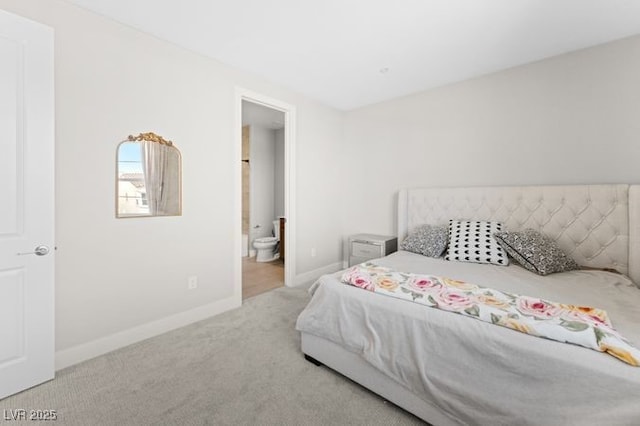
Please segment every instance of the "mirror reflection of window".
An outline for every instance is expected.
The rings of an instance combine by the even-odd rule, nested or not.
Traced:
[[[149,216],[149,210],[146,200],[146,191],[144,175],[142,168],[141,146],[139,142],[124,142],[120,144],[118,151],[118,216]]]
[[[140,217],[181,215],[181,156],[179,151],[172,143],[153,133],[143,133],[135,137],[131,136],[118,146],[117,157],[117,217]]]

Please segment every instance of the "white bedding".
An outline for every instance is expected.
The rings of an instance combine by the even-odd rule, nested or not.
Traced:
[[[298,330],[329,340],[359,355],[383,373],[424,399],[436,404],[453,419],[462,424],[503,425],[548,425],[553,424],[640,425],[640,368],[630,366],[604,353],[527,335],[451,313],[365,291],[339,282],[339,274],[323,276],[313,288],[313,298],[297,320]],[[375,262],[402,271],[445,276],[523,295],[542,297],[556,302],[592,306],[607,310],[615,328],[635,346],[640,348],[640,290],[624,276],[600,271],[576,271],[540,277],[516,265],[507,267],[443,261],[405,252],[399,252]]]

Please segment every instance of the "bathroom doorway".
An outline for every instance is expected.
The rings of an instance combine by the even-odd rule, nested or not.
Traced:
[[[291,247],[292,214],[291,165],[293,137],[292,126],[293,108],[261,96],[244,92],[239,95],[240,133],[241,197],[241,235],[240,292],[242,300],[285,285],[291,285],[293,251]]]

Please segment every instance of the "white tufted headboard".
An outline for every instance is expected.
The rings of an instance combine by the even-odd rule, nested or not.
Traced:
[[[581,265],[600,268],[613,268],[630,277],[636,284],[640,284],[640,185],[617,184],[613,185],[528,186],[496,187],[467,187],[406,189],[400,191],[398,201],[398,238],[401,242],[409,231],[421,224],[448,224],[449,219],[486,220],[501,221],[507,230],[535,229],[552,238]]]

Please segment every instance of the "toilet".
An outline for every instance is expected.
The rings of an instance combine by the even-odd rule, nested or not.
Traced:
[[[278,258],[279,254],[275,252],[276,245],[279,241],[279,233],[280,229],[279,220],[273,220],[273,227],[274,237],[255,238],[253,245],[257,252],[256,258],[256,262],[266,262],[274,260]]]

